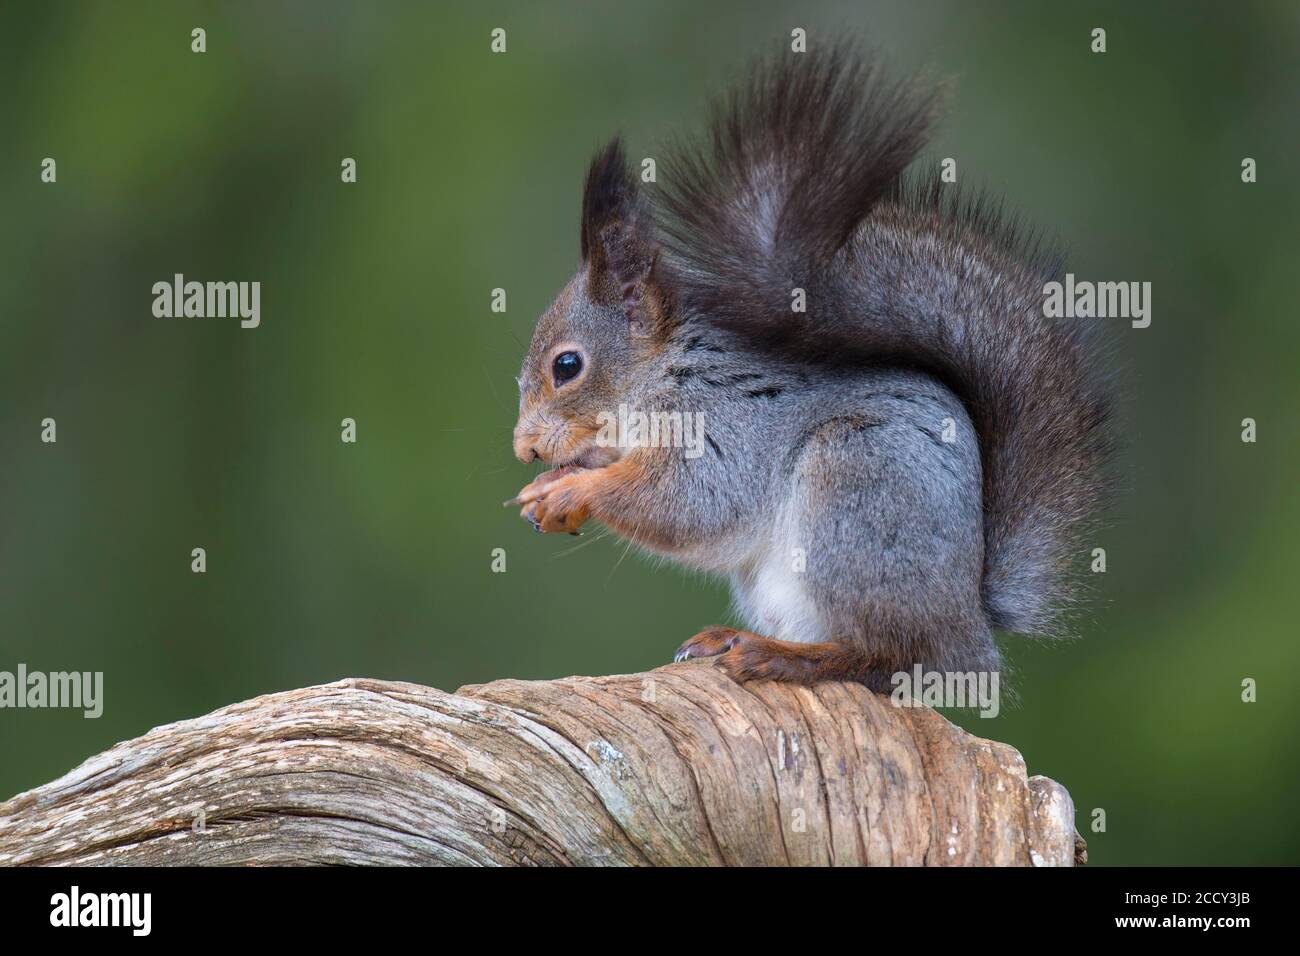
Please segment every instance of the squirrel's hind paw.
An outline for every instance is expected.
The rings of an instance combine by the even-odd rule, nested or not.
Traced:
[[[757,635],[726,626],[711,626],[698,633],[682,644],[674,656],[674,662],[678,663],[693,659],[718,656],[730,650],[741,640],[747,638],[763,639]]]
[[[677,662],[706,657],[717,657],[717,664],[737,682],[772,680],[810,685],[825,680],[866,681],[873,673],[873,660],[853,645],[832,642],[807,644],[778,640],[724,626],[714,626],[706,629],[685,642],[673,659]]]

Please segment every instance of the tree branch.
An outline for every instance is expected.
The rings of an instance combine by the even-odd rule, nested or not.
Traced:
[[[411,684],[355,679],[262,697],[157,729],[93,757],[64,777],[0,804],[0,864],[722,864],[1071,865],[1076,857],[1072,802],[1064,787],[1044,777],[1027,778],[1023,760],[1013,748],[971,736],[927,708],[903,709],[856,685],[829,683],[810,688],[768,683],[740,686],[708,664],[691,663],[635,675],[533,682],[505,680],[448,693]]]

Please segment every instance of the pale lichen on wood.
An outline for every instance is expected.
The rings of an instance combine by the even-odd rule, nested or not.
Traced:
[[[1027,778],[1023,759],[1012,747],[971,736],[928,708],[900,708],[856,685],[826,683],[811,688],[769,683],[738,685],[710,665],[693,662],[634,675],[534,682],[505,680],[448,693],[412,684],[355,679],[262,697],[156,729],[92,758],[62,778],[0,804],[0,864],[279,864],[774,865],[1071,865],[1076,858],[1073,807],[1066,789],[1043,777]]]

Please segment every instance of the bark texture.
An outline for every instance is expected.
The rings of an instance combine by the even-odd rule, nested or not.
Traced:
[[[1012,747],[971,736],[931,710],[899,708],[856,685],[828,683],[809,688],[766,683],[739,686],[709,664],[687,663],[643,674],[535,682],[505,680],[448,693],[417,685],[357,679],[259,697],[192,720],[165,725],[94,757],[59,779],[0,804],[0,864],[459,864],[584,865],[1073,865],[1076,853],[1073,806],[1066,789],[1045,777],[1027,777],[1023,759]]]

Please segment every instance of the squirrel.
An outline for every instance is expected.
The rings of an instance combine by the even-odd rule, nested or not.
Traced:
[[[941,92],[913,80],[888,82],[876,63],[844,45],[760,62],[715,110],[707,136],[678,146],[661,161],[654,191],[640,185],[617,136],[590,162],[582,196],[579,269],[539,320],[523,364],[513,450],[524,463],[540,460],[552,466],[509,501],[538,531],[575,533],[591,518],[649,551],[706,573],[728,576],[745,629],[711,626],[682,644],[674,660],[714,657],[735,680],[854,681],[885,693],[899,671],[992,672],[1001,664],[993,629],[1054,638],[1077,598],[1076,547],[1109,492],[1110,401],[1096,343],[1085,327],[1045,317],[1041,290],[1063,264],[987,199],[907,172],[933,125]],[[618,407],[695,416],[704,422],[703,453],[690,456],[662,442],[611,440],[607,424]]]

